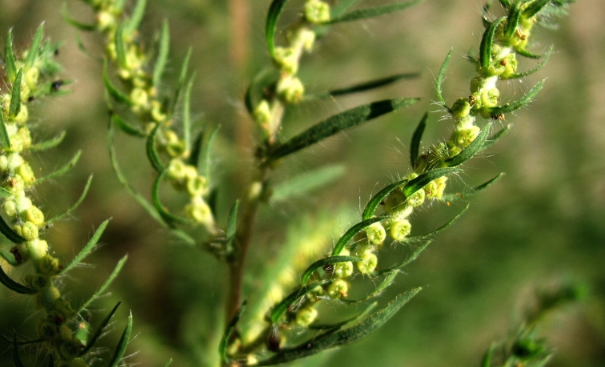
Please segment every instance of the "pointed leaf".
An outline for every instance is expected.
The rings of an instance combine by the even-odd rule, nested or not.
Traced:
[[[382,201],[393,191],[397,188],[405,184],[410,180],[405,179],[396,182],[389,185],[383,189],[378,193],[369,201],[364,210],[362,216],[362,220],[367,220],[373,217],[376,210]]]
[[[18,72],[12,87],[11,98],[9,109],[9,113],[8,114],[9,120],[13,119],[19,114],[21,107],[21,85],[23,73],[23,69],[20,69]]]
[[[538,14],[541,10],[545,8],[552,0],[536,0],[534,1],[529,3],[529,4],[523,11],[523,16],[527,18],[531,18]]]
[[[21,243],[26,242],[26,239],[22,237],[22,236],[18,234],[7,224],[2,216],[0,216],[0,232],[8,239],[12,242],[16,244],[20,244]]]
[[[33,185],[38,185],[42,183],[60,176],[66,173],[74,167],[77,163],[81,155],[81,151],[78,151],[67,164],[53,172],[47,175],[37,179],[34,181]]]
[[[441,106],[445,107],[448,112],[451,112],[450,108],[447,105],[445,100],[443,96],[443,90],[442,88],[448,66],[451,59],[453,52],[451,48],[443,62],[437,77],[436,84],[437,95]]]
[[[88,179],[83,191],[81,195],[74,205],[73,205],[67,209],[64,213],[58,215],[46,221],[47,224],[50,224],[60,220],[66,217],[79,207],[79,206],[84,200],[88,192],[91,185],[93,176],[91,175]]]
[[[488,26],[483,35],[482,40],[480,46],[480,64],[482,68],[488,68],[491,62],[491,56],[494,37],[496,31],[499,26],[506,17],[500,17]]]
[[[307,285],[303,286],[289,294],[289,295],[276,305],[273,308],[270,315],[270,319],[272,324],[277,324],[288,308],[317,287],[319,287],[329,282],[327,279]]]
[[[338,1],[335,5],[331,7],[331,19],[337,18],[347,10],[356,4],[360,0],[340,0],[342,1]]]
[[[185,88],[183,99],[182,114],[182,126],[183,138],[185,145],[185,152],[190,152],[191,146],[191,109],[190,107],[191,93],[195,76],[195,73],[194,73],[187,84]]]
[[[162,76],[164,72],[168,56],[170,43],[170,38],[168,22],[164,20],[162,27],[159,43],[159,50],[157,59],[154,66],[152,81],[153,87],[157,90],[161,81]],[[143,2],[147,0],[141,0],[138,2]]]
[[[156,137],[158,132],[166,121],[160,123],[156,123],[156,125],[147,138],[146,143],[146,151],[148,159],[153,168],[158,172],[162,172],[165,168],[163,164],[160,159],[159,155],[156,148]]]
[[[355,304],[359,303],[366,302],[371,299],[375,298],[379,296],[390,286],[394,283],[396,276],[401,272],[397,269],[393,269],[386,272],[380,274],[386,274],[386,275],[378,286],[367,296],[361,299],[357,300],[352,300],[342,299],[339,301],[349,304]]]
[[[351,326],[359,321],[364,320],[377,305],[377,302],[373,302],[366,307],[363,312],[353,317],[338,323],[329,325],[325,325],[314,323],[311,325],[309,325],[309,329],[316,330],[320,330],[324,333],[332,333],[341,329],[344,327]]]
[[[514,35],[519,23],[521,19],[521,13],[522,9],[526,4],[522,1],[517,1],[510,9],[507,16],[506,21],[504,28],[504,33],[505,37],[510,38]]]
[[[41,44],[42,44],[44,29],[43,30],[44,22],[38,28],[35,35],[27,55],[25,62],[25,67],[27,71],[33,66],[36,59],[38,55]]]
[[[403,192],[406,198],[410,198],[409,197],[432,181],[438,178],[452,174],[459,173],[461,170],[457,168],[450,168],[438,168],[424,173],[415,178],[407,183],[403,188]]]
[[[410,147],[410,153],[411,165],[414,169],[416,166],[416,162],[418,158],[420,149],[420,145],[423,133],[426,127],[426,122],[428,118],[428,112],[423,115],[423,116],[413,134]]]
[[[186,161],[186,163],[195,167],[199,169],[199,164],[201,152],[204,145],[204,130],[200,130],[197,134],[195,139],[193,141],[190,155],[189,156]]]
[[[117,127],[128,135],[140,137],[147,137],[147,134],[138,127],[134,126],[116,114],[114,112],[111,116],[111,122],[116,124]]]
[[[9,289],[20,294],[36,294],[37,291],[21,284],[16,282],[9,277],[4,271],[0,265],[0,282]]]
[[[279,72],[275,67],[270,67],[262,70],[255,75],[246,91],[245,98],[245,105],[247,110],[252,117],[254,117],[254,112],[259,103],[261,102],[267,93],[267,89],[271,86],[275,87],[276,82],[279,78]]]
[[[242,314],[246,307],[247,303],[248,302],[244,301],[237,311],[235,315],[230,321],[222,338],[219,345],[219,352],[221,357],[223,361],[226,365],[232,365],[227,353],[228,345],[232,334],[235,330],[237,324]]]
[[[109,276],[105,281],[89,299],[81,305],[76,313],[78,314],[89,307],[92,303],[104,294],[107,289],[117,277],[121,271],[124,265],[128,259],[128,255],[125,255],[119,260],[111,274]]]
[[[400,264],[399,264],[378,272],[379,275],[388,274],[396,270],[400,270],[411,263],[416,260],[425,249],[429,246],[432,241],[428,240],[423,243],[404,261]]]
[[[79,33],[74,34],[76,38],[76,42],[78,49],[93,60],[99,62],[103,62],[103,58],[93,55],[85,46]]]
[[[398,81],[405,79],[415,78],[419,76],[419,73],[407,73],[403,74],[399,74],[371,81],[358,84],[348,87],[334,90],[330,91],[317,95],[308,95],[303,98],[306,100],[324,98],[344,96],[351,94],[367,91],[378,88],[390,85]]]
[[[96,25],[94,24],[85,24],[78,21],[72,18],[69,14],[67,3],[64,3],[62,9],[62,15],[65,21],[72,26],[80,30],[85,31],[96,31],[97,29]]]
[[[117,63],[120,68],[127,69],[128,65],[127,58],[127,46],[125,42],[125,30],[126,24],[123,22],[118,25],[114,36],[115,48],[117,59]]]
[[[345,247],[350,240],[358,233],[364,229],[372,224],[380,221],[384,219],[380,217],[374,217],[376,218],[371,218],[358,223],[350,228],[339,238],[331,255],[336,256],[340,254],[340,253]]]
[[[80,251],[78,255],[74,257],[70,264],[65,267],[61,272],[61,274],[66,274],[84,260],[94,249],[100,239],[108,224],[109,220],[105,220],[97,229],[91,238],[81,251]]]
[[[216,126],[209,132],[208,137],[206,141],[202,150],[202,157],[200,162],[201,164],[199,167],[198,171],[206,178],[207,182],[211,182],[211,171],[212,151],[214,147],[214,143],[220,126]]]
[[[113,85],[109,78],[108,71],[108,65],[106,59],[104,63],[103,75],[103,79],[106,89],[109,94],[115,101],[123,103],[129,106],[133,106],[133,103],[128,96],[121,91]]]
[[[407,98],[405,99],[396,99],[379,101],[353,108],[331,117],[315,125],[276,148],[269,156],[269,160],[275,160],[286,156],[323,140],[340,132],[386,114],[409,106],[420,100],[416,98]]]
[[[18,266],[19,264],[15,257],[11,252],[5,250],[1,250],[0,248],[0,257],[2,258],[8,263],[13,266]]]
[[[535,59],[539,59],[543,57],[543,55],[534,54],[526,50],[517,48],[515,50],[518,54],[527,58]]]
[[[510,8],[511,4],[510,0],[499,0],[499,1],[504,8],[506,9]]]
[[[6,39],[4,47],[4,60],[6,72],[8,76],[9,82],[14,81],[17,74],[16,60],[13,49],[13,40],[12,29],[9,29]]]
[[[490,109],[490,113],[493,115],[501,115],[515,111],[519,109],[528,105],[535,97],[540,91],[543,87],[545,80],[542,80],[533,87],[530,91],[517,101],[510,103],[505,104],[504,106],[496,107]]]
[[[90,339],[86,344],[86,347],[80,352],[80,356],[85,355],[93,347],[96,342],[101,336],[105,327],[106,327],[117,310],[121,303],[122,302],[118,302],[101,323],[97,328]]]
[[[344,175],[345,171],[345,167],[342,165],[330,165],[332,166],[321,167],[317,169],[302,173],[290,179],[275,186],[271,198],[271,203],[282,202],[289,199],[305,195],[315,190],[336,180]]]
[[[4,114],[1,110],[0,113],[0,147],[4,150],[10,148],[11,143],[8,134],[4,120]]]
[[[359,257],[347,256],[331,256],[326,258],[321,259],[311,264],[304,272],[301,279],[301,286],[304,286],[308,281],[314,272],[322,268],[326,265],[344,262],[358,262],[363,260]]]
[[[117,345],[112,358],[107,367],[118,367],[122,358],[123,358],[125,352],[128,344],[129,343],[132,330],[133,320],[132,311],[129,316],[127,324]]]
[[[240,200],[236,200],[230,210],[227,221],[226,235],[227,241],[227,247],[231,246],[235,238],[237,231],[237,219],[238,211]]]
[[[462,191],[462,193],[449,194],[443,195],[441,200],[447,202],[453,202],[461,200],[461,199],[469,197],[478,193],[486,189],[493,184],[503,176],[504,176],[504,173],[501,173],[484,183],[476,187],[472,188],[468,188]]]
[[[147,0],[138,0],[135,6],[132,14],[130,18],[124,22],[126,23],[124,31],[125,35],[132,35],[139,27],[142,20],[144,16],[145,10],[147,4]]]
[[[188,71],[188,67],[192,52],[192,48],[190,47],[187,52],[182,64],[178,82],[171,108],[171,111],[175,111],[180,97],[180,93],[186,79]]]
[[[465,213],[468,209],[470,205],[468,205],[457,214],[449,221],[445,224],[433,231],[429,233],[424,235],[414,236],[406,238],[403,242],[405,243],[416,242],[421,242],[426,241],[430,239],[439,233],[447,228],[451,225]]]
[[[484,126],[484,127],[479,134],[468,147],[467,147],[454,157],[447,159],[443,162],[447,167],[455,167],[462,164],[470,159],[480,151],[482,150],[491,130],[491,124],[489,123]]]
[[[60,134],[53,138],[49,140],[34,144],[30,146],[29,150],[32,151],[41,151],[53,148],[59,145],[64,139],[66,135],[66,131],[62,131]]]
[[[164,367],[169,367],[172,363],[173,360],[171,358],[165,365]]]
[[[332,24],[343,22],[353,21],[375,17],[395,12],[404,10],[408,8],[421,2],[423,0],[413,0],[409,1],[402,1],[391,4],[371,8],[354,10],[344,14],[334,19],[332,19],[327,23]]]
[[[265,27],[265,37],[269,53],[271,58],[275,58],[275,39],[274,41],[277,26],[277,22],[280,15],[285,5],[288,0],[273,0],[269,8],[266,20]]]
[[[506,80],[522,78],[526,76],[528,76],[540,70],[548,61],[553,52],[554,48],[552,45],[543,57],[543,60],[535,67],[524,72],[511,74],[505,78],[502,78],[502,80]]]
[[[166,171],[162,170],[158,175],[154,183],[152,190],[152,201],[157,211],[169,227],[171,227],[175,224],[191,224],[193,223],[191,219],[178,216],[169,212],[163,205],[160,200],[159,193],[160,185],[165,175]]]
[[[492,367],[491,359],[495,350],[495,345],[496,344],[492,343],[487,351],[484,356],[481,363],[481,367]]]
[[[483,146],[482,150],[484,150],[490,147],[498,141],[503,136],[510,130],[511,127],[510,123],[492,136],[487,139]]]

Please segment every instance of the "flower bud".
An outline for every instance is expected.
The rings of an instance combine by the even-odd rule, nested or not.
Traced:
[[[396,241],[403,241],[410,233],[412,228],[410,222],[406,219],[402,219],[396,218],[391,221],[389,231],[390,236]]]
[[[185,210],[188,216],[196,222],[203,224],[209,224],[213,223],[213,217],[211,209],[208,205],[203,199],[198,197],[193,199],[192,203],[186,206]]]
[[[330,19],[330,5],[322,1],[316,0],[308,0],[305,6],[304,11],[305,19],[311,23],[315,23],[316,24],[328,22]]]
[[[25,213],[25,219],[33,223],[37,226],[40,227],[44,225],[45,221],[44,219],[45,219],[44,215],[40,209],[33,205],[29,207]]]
[[[496,107],[498,104],[498,100],[500,96],[500,91],[496,88],[495,87],[481,92],[481,102],[483,107]]]
[[[307,327],[314,322],[317,317],[318,313],[318,311],[312,306],[308,306],[299,310],[296,315],[296,324],[299,326],[303,327]]]
[[[426,198],[431,199],[440,199],[442,196],[446,186],[447,177],[443,176],[432,181],[424,187],[425,195],[426,193]]]
[[[353,263],[351,262],[340,262],[334,264],[334,269],[333,273],[335,277],[340,278],[344,278],[348,277],[352,275],[354,270]]]
[[[347,282],[341,279],[337,279],[332,283],[328,286],[328,294],[331,298],[335,299],[348,296],[347,295],[349,286]]]
[[[366,228],[366,232],[367,238],[370,244],[377,245],[382,244],[386,238],[386,232],[384,228],[380,222],[377,222],[372,224]]]
[[[48,249],[49,249],[47,241],[36,238],[27,242],[27,247],[31,257],[36,262],[43,258],[44,256],[48,254]]]
[[[64,268],[60,264],[59,260],[48,254],[43,256],[40,260],[38,264],[38,269],[40,273],[51,276],[56,275]]]
[[[7,200],[4,204],[3,207],[6,214],[10,217],[14,217],[17,213],[17,206],[15,202],[11,200]]]
[[[425,193],[423,189],[420,189],[411,195],[407,200],[407,204],[412,207],[417,207],[422,205],[425,199]]]
[[[269,103],[263,99],[254,110],[254,119],[263,129],[267,130],[272,117],[271,109]]]
[[[454,118],[460,119],[465,117],[469,115],[470,112],[472,107],[468,99],[466,98],[459,98],[453,105],[451,109],[451,112]]]
[[[38,228],[34,223],[27,221],[21,226],[21,231],[20,235],[28,241],[31,241],[38,238]]]
[[[197,176],[192,178],[188,178],[187,183],[187,190],[190,196],[201,196],[205,195],[208,191],[208,186],[206,178],[202,176]]]
[[[304,94],[304,87],[301,81],[297,77],[291,76],[287,76],[279,81],[277,85],[277,92],[280,97],[284,99],[287,103],[291,103],[291,104],[299,102],[302,98]]]
[[[38,68],[34,66],[35,67],[28,68],[30,69],[26,71],[24,75],[25,77],[25,81],[30,89],[35,89],[39,76],[40,73]],[[32,50],[30,51],[37,52],[37,50],[36,50]]]
[[[281,69],[287,73],[291,74],[295,74],[298,70],[299,62],[299,55],[294,49],[290,48],[276,47],[274,51],[274,58],[275,62],[279,65]]]
[[[35,180],[35,176],[33,171],[31,167],[28,163],[23,163],[25,164],[20,165],[17,171],[17,174],[21,176],[23,180],[25,186],[30,186]]]
[[[363,261],[357,262],[357,267],[359,271],[363,274],[369,274],[371,273],[376,269],[378,260],[376,254],[372,253],[366,253],[361,256],[362,260]]]

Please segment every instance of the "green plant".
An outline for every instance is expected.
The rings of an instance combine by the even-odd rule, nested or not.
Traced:
[[[217,129],[210,128],[193,138],[190,107],[193,84],[187,76],[189,56],[185,57],[175,93],[167,93],[160,82],[168,59],[169,39],[167,22],[161,29],[155,59],[136,34],[147,2],[139,0],[130,17],[124,16],[124,1],[88,1],[96,15],[96,24],[86,25],[66,17],[79,29],[100,31],[105,39],[104,81],[110,113],[110,154],[117,177],[152,217],[183,243],[208,250],[228,265],[230,278],[225,315],[228,325],[221,349],[225,364],[245,363],[262,365],[289,361],[357,340],[383,324],[417,292],[418,288],[395,297],[392,303],[373,313],[374,304],[357,316],[331,324],[314,322],[328,310],[316,308],[321,303],[347,304],[370,300],[382,294],[404,267],[417,258],[437,232],[451,224],[453,220],[428,235],[411,236],[410,213],[429,199],[449,203],[468,197],[492,184],[499,176],[461,194],[444,194],[447,176],[461,173],[459,166],[485,149],[501,137],[508,127],[491,136],[491,123],[480,128],[474,124],[478,117],[497,120],[531,102],[542,86],[542,81],[515,102],[502,104],[496,82],[502,79],[520,78],[538,70],[544,63],[526,73],[517,72],[516,54],[538,59],[525,48],[534,21],[562,13],[568,2],[556,1],[500,2],[507,14],[492,21],[485,18],[486,27],[478,57],[468,57],[477,65],[478,75],[472,80],[470,96],[458,99],[450,108],[441,91],[451,51],[437,78],[439,104],[455,119],[455,130],[449,140],[420,153],[420,142],[429,116],[424,116],[414,134],[410,154],[414,172],[380,190],[365,206],[361,220],[339,238],[330,254],[301,269],[301,285],[270,309],[270,322],[262,321],[264,298],[249,307],[255,310],[244,328],[237,325],[238,318],[247,316],[241,309],[244,267],[259,207],[276,196],[283,200],[290,194],[313,189],[317,181],[327,182],[338,175],[339,169],[317,171],[285,185],[274,187],[269,175],[288,156],[346,129],[415,103],[418,99],[390,99],[355,107],[325,120],[282,143],[279,134],[286,108],[307,99],[343,96],[387,85],[412,75],[402,74],[313,96],[305,96],[304,86],[297,75],[299,58],[304,50],[309,50],[318,35],[324,36],[330,24],[366,18],[405,8],[417,2],[406,2],[372,9],[346,12],[356,1],[345,1],[330,13],[327,3],[315,0],[306,2],[303,18],[290,28],[286,47],[275,47],[276,24],[286,1],[272,1],[266,23],[268,50],[277,68],[259,73],[246,94],[246,107],[257,123],[259,144],[255,150],[255,171],[239,200],[231,200],[229,214],[223,222],[218,217],[217,192],[226,186],[211,177],[211,162]],[[137,192],[119,168],[114,143],[114,127],[144,139],[146,154],[155,173],[149,202]],[[413,246],[408,258],[383,269],[382,262],[390,256],[383,244],[387,238]],[[187,198],[180,208],[168,210],[160,200],[160,190],[165,181]],[[350,287],[368,281],[377,287],[359,300],[346,299]],[[321,228],[324,239],[331,231]],[[316,248],[321,256],[328,248]],[[347,279],[358,273],[352,284]]]

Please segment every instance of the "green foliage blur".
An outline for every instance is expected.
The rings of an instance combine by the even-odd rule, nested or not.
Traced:
[[[568,281],[586,282],[591,290],[588,300],[553,312],[543,322],[540,333],[557,352],[550,367],[577,367],[605,365],[605,139],[605,67],[605,33],[602,26],[605,3],[600,0],[580,0],[570,8],[570,16],[560,20],[558,31],[539,30],[533,37],[538,53],[554,43],[555,52],[544,69],[529,78],[505,84],[503,101],[516,99],[542,78],[549,78],[535,102],[507,120],[515,125],[509,134],[452,180],[458,189],[482,183],[502,171],[507,175],[486,191],[468,200],[471,209],[453,226],[444,231],[398,281],[382,302],[397,293],[420,285],[425,288],[384,327],[364,342],[302,361],[297,366],[341,365],[356,366],[477,366],[490,343],[515,331],[523,310],[533,302],[536,289]],[[35,138],[47,138],[67,129],[67,140],[55,151],[30,157],[39,175],[63,164],[80,148],[84,151],[76,170],[36,190],[36,196],[46,214],[60,212],[78,198],[89,174],[95,175],[90,195],[71,220],[57,224],[46,233],[50,246],[67,263],[104,219],[112,218],[98,251],[87,259],[92,266],[79,268],[63,281],[63,292],[76,304],[95,291],[123,255],[129,253],[129,261],[110,293],[92,308],[106,312],[120,299],[123,303],[114,320],[114,331],[103,340],[98,358],[108,357],[132,309],[137,337],[130,344],[128,362],[146,366],[162,366],[172,357],[174,366],[216,366],[218,338],[222,335],[227,269],[204,250],[184,247],[157,226],[116,181],[108,159],[106,132],[108,121],[101,76],[102,65],[77,48],[76,31],[62,20],[60,0],[0,0],[0,34],[14,28],[16,49],[25,49],[39,24],[44,21],[48,37],[65,42],[57,59],[65,68],[63,78],[74,80],[68,96],[35,102],[29,110],[37,126]],[[421,77],[372,92],[339,99],[305,102],[292,109],[286,117],[283,136],[289,136],[332,114],[371,100],[402,97],[422,97],[421,103],[333,138],[285,162],[276,170],[275,183],[326,163],[344,163],[347,172],[341,179],[322,190],[296,200],[263,207],[248,262],[245,294],[252,298],[263,272],[283,244],[286,227],[318,220],[317,212],[358,214],[372,193],[410,172],[408,151],[411,134],[425,110],[432,111],[422,147],[446,139],[452,126],[435,103],[434,81],[441,62],[451,47],[455,50],[443,91],[448,103],[467,95],[472,65],[463,59],[469,49],[478,49],[482,31],[479,1],[428,0],[401,13],[367,21],[339,25],[323,37],[312,54],[303,58],[300,76],[309,92],[319,92],[403,72],[421,72]],[[150,0],[141,37],[153,43],[163,19],[169,19],[172,39],[166,89],[174,88],[187,47],[193,47],[191,68],[197,73],[192,102],[198,126],[222,126],[214,160],[215,174],[221,179],[220,213],[223,224],[230,204],[241,194],[251,168],[255,127],[244,108],[243,95],[253,75],[269,63],[262,30],[270,0]],[[36,335],[32,301],[0,287],[0,332],[8,336],[14,328],[24,338]],[[153,177],[147,164],[143,144],[121,136],[116,143],[121,164],[140,192],[148,193]],[[435,204],[413,217],[414,231],[425,233],[445,223],[465,203]],[[100,36],[79,33],[91,55],[102,55]],[[67,1],[71,16],[85,22],[92,15],[77,1]],[[0,366],[13,365],[9,348],[0,343]],[[302,1],[290,1],[284,18],[296,18]],[[26,366],[36,366],[35,347],[22,352]],[[387,0],[366,0],[361,4],[380,5]],[[341,232],[351,223],[342,221]],[[531,60],[520,67],[534,67]]]

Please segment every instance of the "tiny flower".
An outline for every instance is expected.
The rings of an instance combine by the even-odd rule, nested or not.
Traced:
[[[376,269],[378,261],[376,254],[370,253],[366,253],[361,256],[362,260],[362,261],[358,262],[357,265],[358,270],[363,274],[370,274]]]
[[[372,224],[366,228],[366,232],[367,238],[370,244],[377,245],[382,244],[386,237],[386,232],[384,228],[380,222],[377,222]]]
[[[279,65],[282,70],[290,74],[294,74],[298,71],[299,57],[298,53],[292,48],[276,47],[274,51],[274,58],[275,62]]]
[[[329,285],[327,290],[328,294],[331,298],[335,299],[348,296],[347,295],[349,286],[347,282],[342,279],[338,279]]]
[[[311,23],[315,23],[316,24],[328,22],[330,19],[330,5],[322,1],[316,0],[309,0],[305,5],[304,9],[305,19]]]
[[[410,234],[411,230],[411,223],[406,219],[402,219],[396,218],[391,221],[389,229],[389,235],[396,241],[402,241]]]
[[[317,317],[318,313],[318,311],[312,306],[308,306],[299,310],[296,314],[296,324],[299,326],[303,327],[307,327],[314,322]]]
[[[280,97],[284,99],[287,103],[291,103],[291,104],[299,102],[302,98],[304,94],[304,87],[302,83],[299,78],[292,76],[288,76],[279,80],[277,87],[277,92]]]

